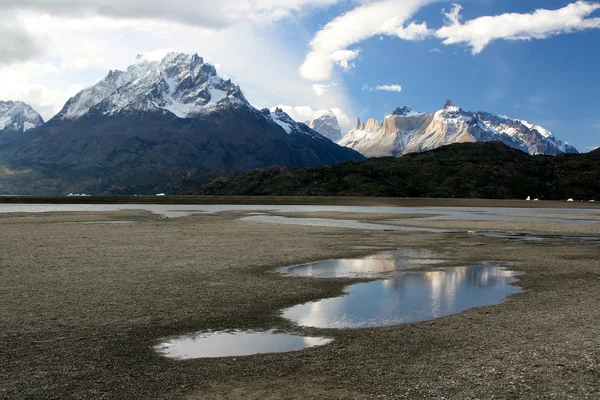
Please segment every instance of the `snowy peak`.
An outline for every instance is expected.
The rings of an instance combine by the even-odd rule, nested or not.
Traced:
[[[288,135],[307,135],[315,139],[325,139],[325,137],[305,124],[297,122],[290,117],[287,113],[278,107],[271,110],[267,109],[263,109],[261,112],[282,128]]]
[[[460,107],[455,105],[451,100],[447,100],[443,108],[434,114],[434,118],[439,120],[444,119],[464,119],[468,121],[470,119],[468,113],[465,113]]]
[[[168,111],[181,118],[187,118],[196,114],[210,112],[222,106],[237,104],[249,105],[240,88],[229,80],[225,80],[218,76],[215,68],[211,64],[205,63],[204,59],[196,54],[170,53],[160,60],[153,60],[141,55],[136,58],[136,62],[123,71],[110,71],[107,76],[70,99],[57,117],[61,119],[77,119],[89,114],[111,115],[124,112]]]
[[[406,106],[400,106],[402,107],[398,107],[388,116],[399,117],[409,117],[414,116],[421,115],[424,113],[419,113],[412,110],[410,107]]]
[[[20,101],[0,101],[0,132],[16,132],[21,133],[40,126],[44,123],[42,117],[32,107],[25,103]]]
[[[329,110],[319,117],[309,122],[308,126],[319,133],[323,136],[329,139],[334,142],[339,141],[342,137],[342,132],[337,118],[334,113],[330,110]]]

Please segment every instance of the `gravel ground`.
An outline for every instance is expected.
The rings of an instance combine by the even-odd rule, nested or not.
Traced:
[[[600,399],[600,246],[577,240],[552,240],[529,242],[464,235],[365,231],[334,228],[280,225],[238,220],[235,214],[203,215],[180,219],[161,219],[144,212],[123,212],[106,214],[66,214],[0,215],[0,338],[0,399],[325,399],[390,399],[394,398],[461,399]],[[485,260],[517,261],[523,293],[511,296],[504,304],[473,309],[441,319],[386,328],[330,330],[296,328],[279,316],[279,310],[296,304],[341,294],[351,281],[285,277],[268,272],[279,267],[323,259],[367,255],[374,250],[348,250],[339,246],[376,246],[383,249],[420,248],[444,252],[455,265],[472,265]],[[289,353],[230,358],[177,361],[158,356],[151,348],[163,337],[203,330],[247,328],[269,329],[274,327],[303,334],[335,338],[331,345]],[[136,221],[124,224],[87,224],[101,220]],[[529,229],[545,232],[543,224],[530,224]]]

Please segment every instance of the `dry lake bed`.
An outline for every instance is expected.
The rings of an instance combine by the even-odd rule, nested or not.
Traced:
[[[0,204],[0,399],[279,399],[600,399],[600,207],[563,208],[560,204],[533,206],[531,202],[489,203],[445,200],[441,203],[412,201],[410,205],[292,204],[148,204]]]

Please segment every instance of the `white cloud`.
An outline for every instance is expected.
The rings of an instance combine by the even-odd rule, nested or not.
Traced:
[[[395,34],[400,38],[409,41],[414,41],[423,40],[432,34],[432,31],[428,28],[426,23],[416,24],[418,23],[411,22],[406,28],[400,27],[396,29]]]
[[[345,70],[346,70],[354,66],[351,62],[357,58],[361,50],[359,48],[354,50],[337,50],[331,54],[330,59],[335,63],[340,66]]]
[[[330,92],[330,89],[338,85],[336,83],[332,83],[330,84],[313,84],[312,87],[313,90],[318,97],[320,97],[326,94],[326,93]]]
[[[382,35],[397,36],[406,40],[418,40],[427,36],[430,32],[426,25],[413,23],[404,26],[420,8],[434,0],[382,0],[360,6],[334,19],[315,35],[311,43],[311,49],[300,69],[301,75],[306,79],[318,81],[329,79],[332,75],[335,62],[340,64],[339,59],[346,62],[343,66],[350,67],[350,61],[358,56],[359,49],[348,49],[354,45],[372,37]],[[341,54],[351,58],[340,57]]]
[[[366,85],[363,86],[362,90],[367,90],[372,92],[376,91],[401,92],[403,90],[402,86],[398,84],[391,84],[389,85],[380,85],[373,87]]]
[[[170,0],[167,6],[164,0],[20,0],[18,1],[0,1],[0,13],[5,13],[13,11],[34,11],[56,16],[81,17],[100,16],[119,19],[134,19],[164,21],[173,21],[211,29],[221,29],[234,26],[243,22],[264,24],[287,17],[294,13],[304,11],[311,8],[328,6],[336,3],[341,0],[289,0],[283,1],[273,0]]]
[[[277,107],[273,107],[272,110],[276,108],[280,108],[296,121],[305,123],[310,121],[330,112],[330,110],[337,118],[343,133],[352,129],[353,125],[348,115],[339,108],[321,109],[316,110],[309,106],[296,106],[278,105]]]
[[[433,48],[429,50],[429,53],[437,53],[441,54],[444,52],[441,49],[437,48]]]
[[[600,122],[598,123],[596,123],[592,125],[592,128],[597,129],[599,129],[600,131]]]
[[[16,62],[26,61],[38,56],[42,53],[42,46],[20,22],[18,16],[14,13],[9,13],[5,14],[0,14],[0,64],[10,64]]]
[[[490,43],[496,40],[507,40],[514,41],[521,40],[544,39],[556,35],[591,29],[600,28],[600,18],[586,18],[600,8],[600,3],[591,3],[583,1],[578,1],[563,8],[556,10],[549,10],[541,9],[529,14],[508,13],[496,16],[484,16],[462,23],[460,15],[461,6],[455,4],[451,11],[444,14],[448,25],[441,28],[435,33],[438,38],[443,39],[443,43],[447,45],[464,43],[470,46],[473,54],[477,54],[484,50]]]
[[[22,62],[8,66],[0,67],[0,99],[5,100],[20,100],[34,107],[34,109],[40,113],[45,120],[49,119],[61,109],[66,101],[73,95],[83,88],[81,84],[70,84],[63,88],[50,85],[42,82],[51,82],[57,79],[59,75],[59,69],[55,66],[49,63]]]
[[[52,88],[46,85],[31,83],[23,81],[12,82],[0,78],[0,86],[2,86],[2,97],[8,100],[17,100],[22,101],[32,106],[37,112],[41,114],[44,120],[48,120],[56,114],[64,105],[67,100],[83,88],[83,86],[75,84],[70,86],[65,89],[58,89]]]

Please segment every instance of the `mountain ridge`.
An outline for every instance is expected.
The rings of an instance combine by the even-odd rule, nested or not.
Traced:
[[[415,112],[408,106],[399,107],[380,121],[371,119],[365,124],[359,119],[355,128],[337,143],[354,149],[368,157],[397,156],[434,149],[452,143],[499,141],[510,147],[518,149],[533,155],[538,154],[556,155],[567,153],[578,153],[574,147],[555,138],[553,134],[539,125],[532,124],[527,121],[502,115],[498,115],[483,111],[475,112],[465,111],[448,100],[443,108],[431,114]]]

